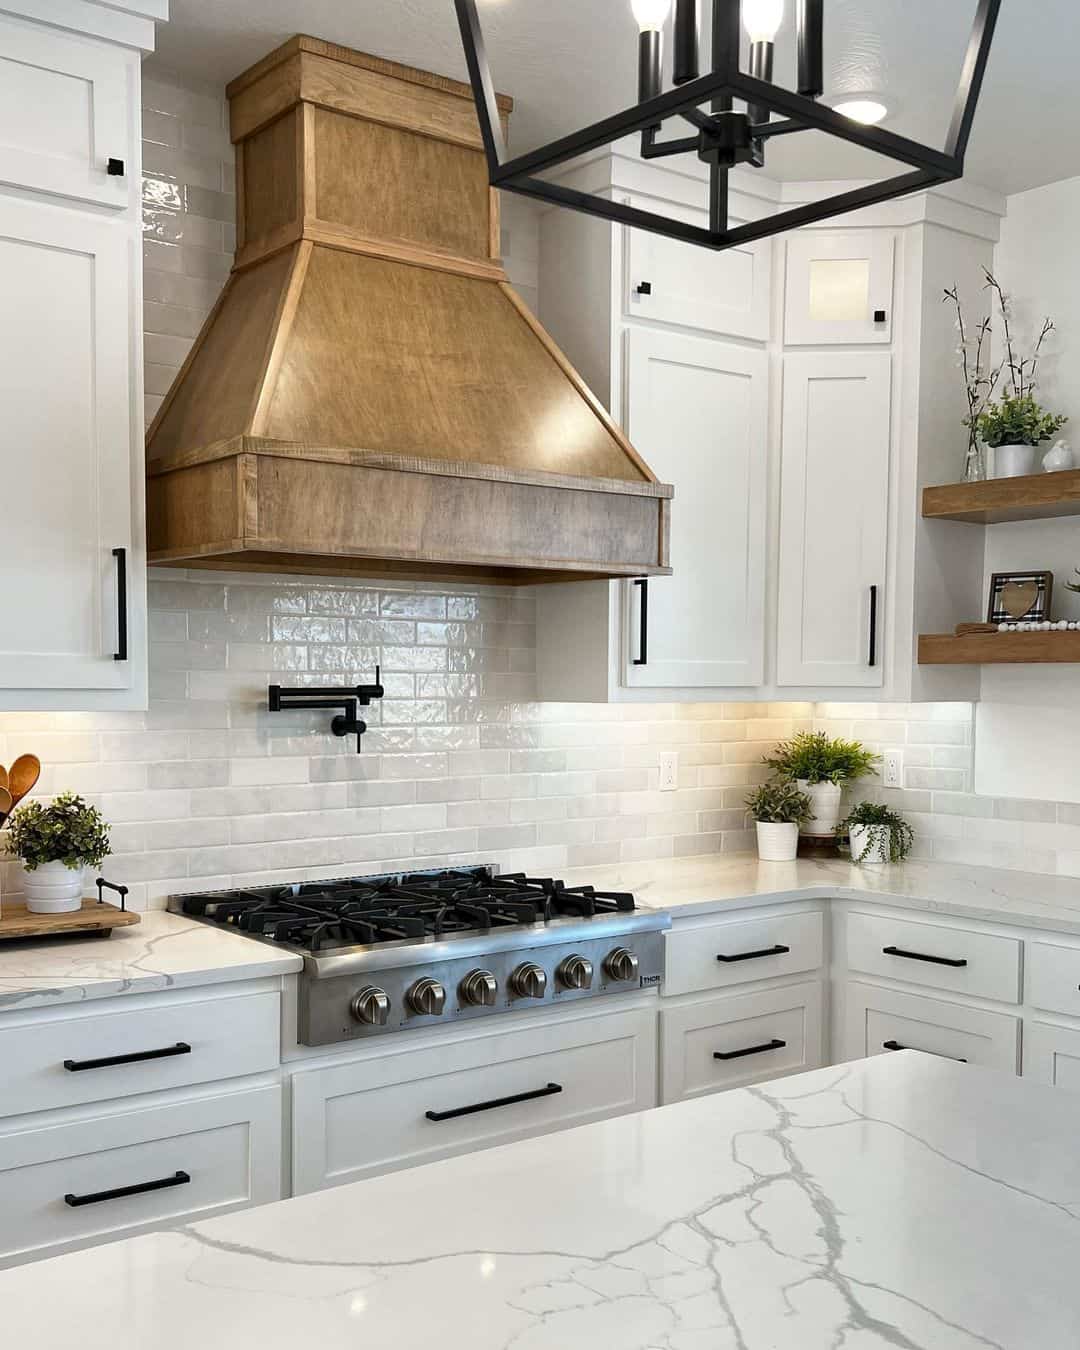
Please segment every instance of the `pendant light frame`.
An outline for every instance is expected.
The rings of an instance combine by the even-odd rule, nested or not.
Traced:
[[[821,0],[799,0],[799,87],[808,93],[796,93],[740,70],[741,0],[713,0],[712,70],[688,79],[696,65],[696,44],[677,32],[676,87],[525,154],[508,157],[476,0],[454,0],[492,186],[714,250],[727,249],[960,178],[1002,0],[978,0],[944,151],[928,147],[878,125],[860,124],[815,100],[821,89]],[[816,129],[905,165],[898,175],[729,229],[726,178],[733,162],[763,163],[765,146],[772,137]],[[710,166],[710,220],[707,228],[554,183],[538,175],[634,133],[642,134],[642,155],[648,159],[695,152]],[[676,116],[694,126],[695,135],[660,142],[656,128]],[[730,112],[734,98],[744,102],[762,121],[752,125],[744,114]],[[768,121],[768,113],[778,114],[782,120]]]

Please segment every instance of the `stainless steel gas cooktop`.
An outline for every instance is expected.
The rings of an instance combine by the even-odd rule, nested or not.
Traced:
[[[299,1040],[306,1045],[320,1045],[457,1020],[554,1005],[659,984],[663,967],[662,934],[671,922],[665,914],[639,912],[630,893],[566,886],[556,879],[500,874],[492,865],[278,885],[174,896],[169,909],[303,954],[299,1006]]]

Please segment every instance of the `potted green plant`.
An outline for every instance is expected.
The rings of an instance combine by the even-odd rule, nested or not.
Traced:
[[[811,798],[812,810],[802,829],[802,834],[822,836],[833,834],[841,816],[841,800],[844,784],[865,776],[873,770],[879,758],[857,741],[831,737],[823,732],[800,732],[788,740],[779,743],[772,755],[764,756],[764,761],[781,777],[795,781],[799,789]]]
[[[1067,421],[1067,417],[1046,412],[1030,393],[1021,396],[1005,395],[997,402],[991,402],[978,418],[978,431],[984,443],[995,450],[995,476],[1000,478],[1026,475],[1036,471],[1036,448],[1041,442],[1051,439]]]
[[[745,799],[745,803],[756,824],[758,856],[761,861],[790,861],[796,858],[800,824],[811,816],[811,798],[789,779],[777,778],[754,789]]]
[[[10,819],[9,851],[22,860],[25,872],[24,885],[28,911],[35,913],[61,913],[78,910],[82,904],[84,870],[86,866],[98,866],[110,852],[109,830],[99,811],[75,793],[58,795],[49,805],[32,802],[18,809]]]
[[[910,824],[890,807],[869,801],[858,803],[838,827],[838,832],[848,832],[852,859],[859,864],[881,865],[900,862],[909,855],[914,841],[914,832]]]
[[[984,444],[994,449],[994,476],[1000,478],[1026,475],[1036,471],[1037,448],[1040,443],[1053,437],[1069,419],[1043,410],[1034,395],[1038,384],[1038,367],[1046,340],[1056,330],[1053,321],[1047,316],[1027,358],[1020,355],[1012,324],[1013,316],[1011,300],[993,274],[984,268],[987,288],[996,296],[1001,319],[1003,393],[998,403],[987,400],[983,411],[975,418],[978,432]]]

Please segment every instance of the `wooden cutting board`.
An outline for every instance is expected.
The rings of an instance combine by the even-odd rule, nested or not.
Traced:
[[[141,919],[138,913],[122,910],[108,903],[99,903],[95,898],[85,898],[81,910],[67,913],[47,914],[29,913],[23,901],[3,901],[0,910],[0,941],[9,939],[79,934],[108,937],[113,929],[137,924]]]

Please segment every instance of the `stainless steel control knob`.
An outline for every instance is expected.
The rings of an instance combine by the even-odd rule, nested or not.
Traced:
[[[546,991],[547,977],[543,968],[530,961],[516,967],[510,977],[511,990],[517,997],[538,999],[543,997]]]
[[[617,982],[624,982],[632,980],[638,975],[639,965],[638,958],[627,949],[620,947],[614,949],[608,954],[603,963],[605,972],[610,979]]]
[[[350,1010],[354,1019],[364,1024],[374,1026],[386,1026],[390,1010],[390,999],[383,990],[373,986],[368,986],[361,989],[351,1001]]]
[[[407,991],[406,1000],[410,1009],[418,1015],[439,1015],[444,1011],[446,997],[445,990],[439,982],[429,977],[424,977],[416,981]]]
[[[459,985],[459,996],[463,1004],[475,1007],[483,1006],[490,1007],[495,1005],[498,985],[495,977],[491,972],[481,969],[474,969],[466,974]]]
[[[556,972],[559,983],[567,990],[586,990],[591,986],[594,971],[592,963],[586,958],[578,954],[574,954],[564,959],[558,967]]]

